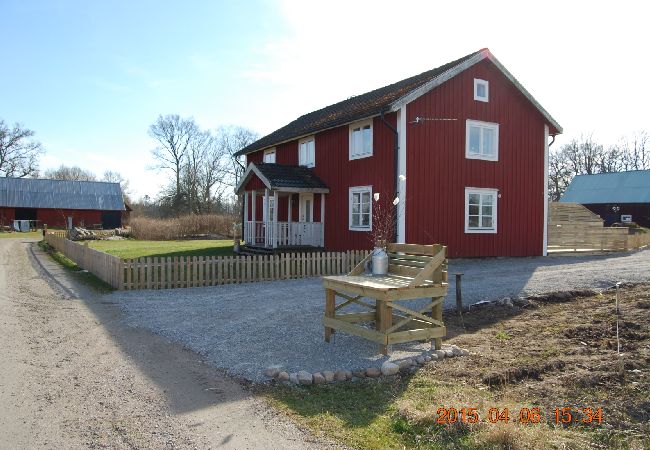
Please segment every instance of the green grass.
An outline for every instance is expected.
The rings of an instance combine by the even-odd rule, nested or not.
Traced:
[[[97,250],[125,259],[130,259],[142,257],[163,257],[186,256],[233,256],[233,240],[185,240],[163,241],[151,241],[128,239],[123,240],[111,240],[89,241],[89,246]]]
[[[73,261],[68,258],[62,253],[56,250],[44,241],[39,241],[38,244],[40,248],[50,255],[51,258],[74,276],[78,280],[91,287],[98,292],[102,293],[106,293],[114,291],[112,287],[91,273],[84,270]]]
[[[0,238],[17,238],[15,239],[22,238],[42,238],[43,235],[41,230],[37,230],[39,231],[23,232],[0,232]]]

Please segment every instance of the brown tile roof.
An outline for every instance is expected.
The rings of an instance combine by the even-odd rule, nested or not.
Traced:
[[[474,56],[482,50],[473,53],[439,67],[395,83],[348,99],[304,115],[244,148],[234,155],[238,156],[243,155],[303,136],[323,130],[377,115],[398,99],[418,88],[455,66]]]

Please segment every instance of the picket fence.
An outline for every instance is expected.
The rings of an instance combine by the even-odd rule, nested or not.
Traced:
[[[368,251],[324,252],[302,253],[285,253],[273,255],[210,257],[200,256],[148,257],[126,260],[91,249],[85,244],[73,242],[58,234],[46,234],[46,241],[81,267],[92,273],[116,289],[124,290],[184,288],[239,283],[303,278],[317,276],[346,274],[368,255]]]

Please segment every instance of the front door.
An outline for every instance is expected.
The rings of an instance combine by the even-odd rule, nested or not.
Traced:
[[[313,208],[314,198],[313,194],[300,194],[299,203],[299,222],[313,222]]]

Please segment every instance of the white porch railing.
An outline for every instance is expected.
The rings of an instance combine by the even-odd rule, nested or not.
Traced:
[[[257,221],[259,222],[246,221],[244,228],[244,240],[247,244],[274,248],[286,246],[306,246],[323,247],[323,224],[320,222],[277,222],[269,221],[265,222]]]

